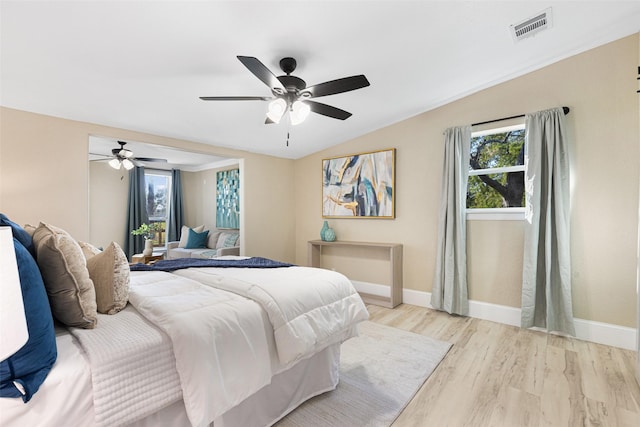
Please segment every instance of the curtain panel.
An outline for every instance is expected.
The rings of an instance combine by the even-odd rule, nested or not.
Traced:
[[[552,331],[575,335],[572,307],[570,247],[570,198],[569,143],[565,121],[565,115],[561,107],[525,115],[526,132],[525,141],[525,180],[526,200],[525,223],[525,243],[523,265],[523,278],[521,326],[525,328],[540,327]]]
[[[453,314],[468,315],[467,275],[466,256],[466,196],[470,149],[471,126],[449,128],[445,132],[445,155],[441,199],[439,214],[437,249],[435,272],[431,296],[431,304],[433,308]]]
[[[144,223],[149,224],[148,215],[146,209],[146,204],[145,171],[143,167],[135,167],[129,171],[129,182],[128,201],[125,243],[124,251],[130,261],[133,255],[143,252],[144,246],[144,238],[140,236],[131,235],[131,231],[136,229]]]
[[[179,241],[181,229],[184,224],[183,215],[182,190],[181,179],[181,171],[177,169],[172,169],[172,183],[169,209],[169,220],[167,224],[168,232],[167,241]]]

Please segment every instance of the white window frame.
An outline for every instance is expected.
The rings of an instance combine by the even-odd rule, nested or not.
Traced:
[[[525,219],[525,207],[489,208],[466,208],[466,220],[491,220],[495,221],[512,220],[517,220],[521,221]],[[503,167],[473,170],[469,171],[469,176],[525,171],[525,165],[517,165],[515,166]],[[514,125],[500,127],[496,127],[472,132],[471,138],[498,133],[507,132],[513,130],[525,129],[524,119],[522,122]]]

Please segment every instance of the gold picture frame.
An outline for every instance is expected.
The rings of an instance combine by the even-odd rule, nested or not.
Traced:
[[[322,192],[322,218],[362,218],[395,219],[395,148],[382,150],[330,158],[322,160],[323,185]]]

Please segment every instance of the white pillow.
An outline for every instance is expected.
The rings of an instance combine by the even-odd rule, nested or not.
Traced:
[[[185,248],[188,240],[189,231],[189,227],[185,226],[182,226],[180,239],[178,247],[181,248]],[[195,232],[196,232],[200,233],[204,231],[204,225],[202,225],[191,229]]]

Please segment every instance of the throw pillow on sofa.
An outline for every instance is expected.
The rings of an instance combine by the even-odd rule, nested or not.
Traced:
[[[199,233],[204,231],[204,225],[202,225],[197,227],[191,228],[186,226],[182,226],[180,240],[178,246],[180,248],[185,248],[187,244],[187,242],[189,235],[188,230],[194,230],[195,232],[199,232]]]
[[[237,241],[239,237],[239,233],[227,232],[221,232],[216,245],[216,249],[231,247],[236,246]]]
[[[197,232],[192,229],[188,229],[188,236],[187,243],[184,249],[207,249],[207,241],[209,232],[210,231],[206,230],[202,232]]]

